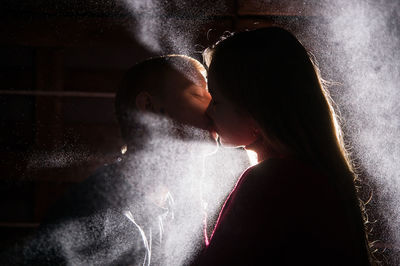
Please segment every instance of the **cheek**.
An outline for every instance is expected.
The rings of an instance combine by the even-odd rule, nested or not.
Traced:
[[[217,110],[213,114],[213,119],[217,129],[219,136],[220,134],[222,144],[228,145],[239,146],[243,146],[248,145],[254,142],[256,138],[255,134],[253,134],[252,127],[250,123],[248,118],[238,115],[233,112],[224,112],[223,110],[219,111]]]
[[[198,99],[190,95],[182,95],[176,98],[171,104],[171,109],[173,109],[173,113],[174,118],[181,122],[197,127],[204,129],[208,129],[210,124],[209,118],[207,118],[206,114],[206,110],[209,103],[209,99]]]
[[[221,143],[226,146],[245,146],[249,145],[253,143],[257,140],[255,135],[252,132],[250,128],[246,127],[243,125],[239,125],[234,127],[226,128],[226,131],[222,131],[220,135],[221,139]]]
[[[217,104],[219,105],[211,106],[210,115],[217,127],[221,129],[222,130],[227,130],[231,131],[240,121],[239,117],[235,114],[233,110],[230,106],[223,104]]]

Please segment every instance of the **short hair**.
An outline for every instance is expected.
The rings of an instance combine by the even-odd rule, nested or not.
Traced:
[[[183,55],[170,54],[168,55],[153,57],[140,62],[131,67],[124,75],[118,87],[115,99],[115,112],[120,129],[122,138],[126,141],[130,140],[132,132],[136,126],[131,116],[132,112],[136,111],[136,98],[139,93],[144,91],[154,96],[163,97],[170,87],[174,77],[181,77],[183,81],[189,85],[199,83],[205,81],[206,70],[200,62],[193,58]]]

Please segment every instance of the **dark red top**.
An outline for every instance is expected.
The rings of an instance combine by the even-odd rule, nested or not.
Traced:
[[[197,262],[200,265],[349,265],[369,265],[365,244],[360,240],[360,236],[363,232],[354,219],[349,217],[344,206],[349,203],[342,200],[337,189],[336,190],[327,176],[296,160],[290,159],[270,159],[248,169],[242,176],[227,200],[221,212],[209,244]]]

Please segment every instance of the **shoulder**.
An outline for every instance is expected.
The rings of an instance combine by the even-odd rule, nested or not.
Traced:
[[[256,188],[263,188],[263,185],[268,186],[307,186],[316,183],[325,183],[329,179],[328,175],[320,171],[312,165],[296,159],[288,158],[283,159],[272,159],[266,160],[248,169],[241,178],[243,186],[250,186],[253,184],[257,184]]]
[[[338,196],[336,189],[332,184],[331,177],[311,165],[295,159],[271,159],[262,162],[255,166],[250,168],[242,175],[234,192],[234,201],[246,202],[248,206],[254,206],[254,208],[266,208],[273,209],[279,201],[279,207],[294,208],[299,205],[303,210],[306,205],[310,208],[315,205],[322,204],[329,202],[337,202]]]
[[[243,173],[237,186],[241,190],[245,189],[258,190],[262,190],[272,186],[282,185],[291,181],[292,177],[300,172],[293,168],[298,168],[297,163],[282,159],[270,159],[262,162],[248,169]]]

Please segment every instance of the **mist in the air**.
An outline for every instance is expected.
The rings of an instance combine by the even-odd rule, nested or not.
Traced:
[[[322,77],[331,83],[329,90],[336,103],[341,115],[341,123],[346,135],[347,147],[364,179],[365,186],[373,185],[373,206],[366,206],[379,214],[380,222],[385,231],[379,234],[380,239],[371,239],[400,246],[400,172],[399,168],[400,154],[400,24],[400,2],[393,0],[382,0],[378,1],[356,0],[314,1],[308,0],[303,3],[305,10],[299,10],[299,15],[308,14],[305,25],[295,25],[281,21],[280,25],[289,29],[296,28],[295,33],[304,44],[313,54],[321,70]],[[134,31],[135,36],[152,51],[161,51],[172,48],[179,52],[193,51],[196,46],[194,39],[200,24],[182,24],[182,20],[169,19],[168,6],[159,1],[142,1],[126,0],[125,3],[132,13],[132,17],[138,22]],[[169,5],[181,6],[184,14],[206,18],[224,8],[222,4],[210,7],[193,4],[192,1],[171,1]],[[261,9],[268,6],[269,1],[257,1]],[[293,10],[290,0],[282,3],[288,6],[286,10]]]
[[[333,84],[328,88],[340,111],[349,151],[368,182],[374,186],[374,211],[379,213],[385,228],[381,241],[400,246],[400,42],[400,2],[396,0],[385,0],[373,1],[353,0],[314,1],[303,1],[315,16],[308,17],[304,27],[297,25],[295,34],[313,54],[320,67],[322,76]],[[167,119],[149,115],[141,118],[143,123],[151,128],[144,149],[123,156],[119,173],[132,177],[117,183],[106,183],[96,188],[99,196],[111,206],[121,206],[132,213],[141,208],[142,200],[147,195],[153,195],[157,198],[171,197],[169,219],[172,225],[166,233],[160,252],[167,255],[159,257],[163,265],[181,265],[188,261],[202,240],[204,213],[208,212],[211,217],[215,216],[240,173],[249,165],[240,150],[221,150],[215,153],[215,143],[209,143],[207,133],[191,128],[185,128],[191,138],[179,139],[165,132],[174,132],[175,125]],[[190,54],[199,49],[195,39],[210,17],[220,14],[226,7],[221,1],[210,6],[200,1],[123,0],[122,2],[132,15],[132,23],[126,24],[133,36],[148,49],[156,53],[179,53]],[[92,219],[81,218],[65,224],[49,237],[38,242],[39,246],[48,243],[63,243],[69,246],[84,246],[90,241],[89,232],[85,231],[87,223],[108,220],[109,240],[115,248],[107,254],[93,254],[93,261],[82,261],[71,253],[71,263],[77,265],[93,262],[111,264],[113,259],[130,250],[130,240],[128,236],[122,239],[112,238],[112,231],[118,230],[120,224],[133,222],[123,216],[114,222],[114,213],[105,212]],[[41,159],[37,157],[32,163],[40,163]],[[144,219],[143,224],[155,222]],[[174,15],[171,10],[182,10]],[[293,25],[282,25],[290,29]]]
[[[337,72],[331,76],[341,83],[333,93],[336,97],[336,101],[342,112],[343,125],[349,141],[349,147],[360,168],[364,170],[364,183],[371,183],[374,188],[372,196],[374,204],[369,209],[378,214],[379,222],[384,229],[375,240],[398,247],[400,243],[400,175],[399,163],[400,159],[400,102],[400,1],[333,1],[325,6],[326,24],[321,26],[322,30],[326,30],[326,38],[327,47],[315,47],[326,61],[322,60],[319,64],[327,64],[323,67]]]
[[[204,243],[204,220],[208,212],[211,223],[217,218],[211,214],[217,212],[238,176],[250,164],[246,155],[242,150],[231,149],[224,151],[217,151],[217,144],[208,131],[181,124],[165,116],[134,111],[130,115],[130,120],[137,126],[134,135],[136,146],[131,146],[113,163],[100,168],[82,183],[71,189],[62,200],[50,210],[37,235],[21,249],[11,250],[7,257],[0,256],[0,261],[6,259],[7,263],[28,265],[37,263],[34,259],[47,256],[59,258],[69,265],[109,265],[113,264],[134,265],[183,265],[189,263]]]

